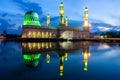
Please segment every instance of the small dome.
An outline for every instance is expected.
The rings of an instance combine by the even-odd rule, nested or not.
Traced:
[[[88,8],[86,6],[85,11],[88,11]]]
[[[24,25],[28,25],[41,26],[39,20],[39,16],[36,12],[32,11],[29,11],[25,13],[24,21]]]
[[[63,1],[62,3],[61,1],[60,6],[64,6]]]

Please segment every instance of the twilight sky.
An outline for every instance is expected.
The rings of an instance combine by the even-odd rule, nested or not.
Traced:
[[[49,13],[54,21],[59,15],[59,6],[60,2],[63,2],[65,6],[65,16],[68,16],[69,19],[77,22],[76,26],[80,26],[80,24],[77,24],[81,21],[83,21],[83,16],[84,16],[83,12],[85,7],[88,7],[89,11],[89,22],[92,23],[96,23],[96,25],[95,24],[91,24],[96,26],[94,26],[92,27],[95,27],[94,30],[97,26],[97,29],[100,29],[100,31],[105,31],[113,29],[120,30],[120,28],[117,26],[120,26],[120,4],[119,6],[120,0],[0,0],[0,32],[1,34],[2,30],[7,29],[7,30],[12,32],[13,29],[13,31],[18,30],[20,29],[20,25],[22,25],[24,18],[25,11],[26,12],[30,10],[33,10],[37,12],[39,14],[41,23],[44,23],[45,21],[45,16]],[[100,25],[101,24],[103,25]]]

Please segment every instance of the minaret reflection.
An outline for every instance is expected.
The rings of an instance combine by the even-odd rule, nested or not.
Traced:
[[[61,78],[64,74],[64,61],[67,61],[68,59],[68,53],[66,52],[60,52],[59,55],[60,64],[59,67],[59,74]]]
[[[50,54],[48,52],[46,55],[46,61],[49,65],[50,61]]]
[[[64,56],[60,56],[60,62],[59,71],[60,69],[59,74],[61,76],[63,76],[64,72]]]
[[[66,62],[68,59],[68,53],[66,52],[64,57]]]
[[[84,71],[86,72],[88,69],[88,57],[90,56],[89,45],[87,45],[83,47],[83,51],[82,52],[84,59]]]

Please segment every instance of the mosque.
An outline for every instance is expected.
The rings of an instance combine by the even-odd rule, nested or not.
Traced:
[[[22,28],[22,40],[23,38],[27,39],[25,38],[30,39],[34,39],[32,38],[37,39],[65,39],[69,40],[76,39],[85,39],[90,37],[90,33],[89,31],[90,25],[88,19],[88,10],[89,9],[85,8],[84,13],[84,19],[83,30],[77,29],[78,28],[73,28],[71,25],[71,27],[67,24],[69,23],[68,20],[69,20],[67,16],[65,19],[64,14],[64,5],[62,1],[60,4],[60,14],[59,12],[60,18],[60,22],[58,27],[56,28],[50,26],[51,22],[50,24],[50,15],[47,16],[46,21],[46,26],[41,26],[39,19],[39,17],[37,13],[33,11],[28,11],[30,12],[25,13],[24,22]]]

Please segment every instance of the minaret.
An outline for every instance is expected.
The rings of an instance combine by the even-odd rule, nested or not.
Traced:
[[[89,48],[83,48],[83,52],[82,53],[84,57],[84,71],[87,71],[88,65],[88,58],[90,55]]]
[[[63,25],[64,23],[64,5],[62,1],[60,4],[60,24]]]
[[[47,22],[46,20],[47,26],[50,26],[50,15],[48,13],[47,18]]]
[[[90,28],[88,18],[88,8],[86,7],[84,11],[84,23],[83,27],[84,31],[89,31],[89,26]]]
[[[68,17],[66,17],[65,27],[66,26],[67,28],[68,24]]]

